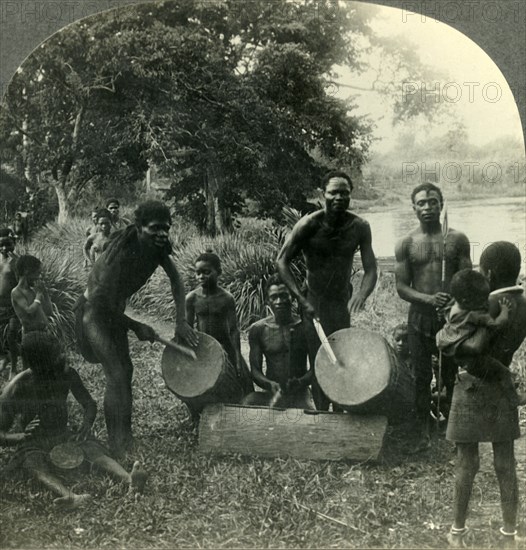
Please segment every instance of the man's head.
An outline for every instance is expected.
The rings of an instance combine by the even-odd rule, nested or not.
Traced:
[[[19,278],[25,277],[28,281],[31,284],[35,282],[40,278],[41,274],[42,263],[39,259],[34,256],[30,255],[21,255],[16,262],[15,269],[17,274]]]
[[[135,218],[135,224],[139,232],[139,238],[143,243],[155,246],[160,248],[165,247],[168,243],[169,232],[171,225],[171,217],[169,209],[163,202],[151,200],[143,203],[139,205],[134,214]]]
[[[196,260],[195,267],[196,279],[200,286],[208,288],[209,287],[216,287],[218,278],[221,273],[221,264],[219,256],[210,251],[208,251],[199,255]]]
[[[14,239],[12,238],[7,229],[7,234],[0,233],[0,253],[4,258],[8,257],[10,253],[14,251],[15,245]]]
[[[488,279],[491,290],[515,285],[520,274],[521,262],[521,255],[519,250],[513,243],[505,241],[497,241],[486,247],[480,257],[479,268],[482,274]]]
[[[20,220],[22,219],[22,215],[20,211],[17,211],[15,214],[15,218],[16,220]]]
[[[450,290],[451,294],[462,309],[470,311],[474,310],[485,309],[488,307],[488,299],[490,291],[490,287],[487,279],[480,273],[469,268],[458,271],[451,280]]]
[[[119,200],[115,198],[111,198],[106,201],[106,208],[111,214],[113,219],[116,220],[119,218],[120,204]]]
[[[35,331],[24,334],[21,345],[21,355],[23,362],[25,368],[29,368],[39,379],[55,379],[65,372],[66,368],[65,358],[58,341],[46,332]]]
[[[409,352],[408,339],[408,327],[407,323],[400,323],[394,327],[392,334],[395,349],[398,355],[403,356],[407,356]]]
[[[96,207],[92,209],[91,214],[91,219],[93,224],[95,225],[97,222],[97,218],[98,214],[101,209],[97,207]]]
[[[424,223],[435,223],[440,221],[440,215],[443,205],[443,196],[441,190],[437,186],[430,182],[426,182],[415,187],[412,192],[411,197],[413,208],[419,220]]]
[[[278,274],[274,274],[266,281],[266,291],[267,303],[271,309],[277,323],[279,324],[289,322],[292,310],[292,298],[289,289],[283,282]]]
[[[339,213],[344,212],[349,208],[351,192],[353,188],[352,180],[345,172],[339,171],[331,171],[322,180],[325,202],[325,208],[327,212],[334,213]]]
[[[95,223],[99,231],[105,234],[109,234],[111,230],[111,221],[112,217],[110,212],[106,209],[99,209],[96,214],[95,219]]]

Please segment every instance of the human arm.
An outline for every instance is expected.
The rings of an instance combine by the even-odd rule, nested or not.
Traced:
[[[192,290],[186,297],[185,302],[186,320],[190,327],[194,328],[195,322],[195,294]]]
[[[258,386],[274,394],[281,390],[280,384],[267,378],[263,373],[263,351],[261,345],[261,336],[260,332],[262,327],[256,324],[250,327],[248,335],[250,351],[249,354],[249,359],[251,370],[251,374],[254,381]]]
[[[85,259],[88,263],[92,263],[92,261],[89,253],[93,244],[93,240],[94,240],[93,236],[89,235],[88,235],[83,248],[83,254]]]
[[[398,241],[395,247],[395,269],[396,287],[399,297],[410,303],[430,305],[436,308],[441,308],[447,305],[451,298],[449,294],[445,292],[439,292],[432,294],[427,294],[419,291],[412,287],[413,277],[413,271],[411,266],[409,253],[411,245],[411,239],[406,237]]]
[[[186,320],[185,315],[185,291],[183,282],[175,263],[175,261],[171,255],[166,255],[160,263],[169,278],[176,309],[176,313],[175,334],[179,336],[194,348],[198,343],[198,337],[196,333]]]
[[[0,396],[0,446],[14,446],[22,442],[30,437],[30,433],[22,432],[12,433],[8,433],[15,421],[16,414],[23,411],[17,410],[17,402],[19,402],[19,381],[10,381]]]
[[[79,431],[75,438],[80,441],[85,440],[90,433],[97,413],[97,408],[95,400],[94,400],[75,369],[70,368],[67,372],[70,382],[70,390],[73,396],[83,409],[83,420]]]
[[[311,231],[310,225],[313,223],[310,218],[310,216],[306,216],[298,221],[285,241],[282,248],[279,253],[276,262],[276,268],[282,280],[289,289],[302,308],[307,318],[313,319],[316,315],[316,311],[314,307],[301,292],[291,270],[291,264],[294,258],[299,255],[307,241]]]
[[[41,302],[42,308],[45,314],[49,317],[52,315],[53,311],[52,303],[47,290],[43,283],[39,279],[34,286],[34,290],[36,294],[36,298]]]
[[[371,230],[369,224],[365,222],[362,230],[363,234],[360,243],[360,251],[362,264],[364,272],[359,292],[353,294],[348,304],[348,309],[350,314],[360,311],[364,306],[366,300],[373,290],[377,281],[377,264],[375,255],[372,246],[372,239]]]

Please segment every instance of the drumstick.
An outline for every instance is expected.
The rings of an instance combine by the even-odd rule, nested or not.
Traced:
[[[274,395],[271,400],[268,407],[273,408],[281,397],[282,395],[282,391],[280,388]]]
[[[186,355],[196,361],[197,357],[195,352],[191,349],[185,346],[176,343],[166,339],[156,334],[156,340],[161,343],[169,347]]]
[[[314,325],[322,346],[325,350],[329,358],[332,363],[337,364],[338,362],[337,358],[333,351],[331,346],[321,324],[320,320],[314,317],[313,321]]]

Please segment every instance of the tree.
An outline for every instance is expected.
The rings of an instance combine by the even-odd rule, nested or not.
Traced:
[[[351,4],[319,0],[293,2],[218,0],[182,0],[135,5],[87,18],[61,31],[37,48],[19,70],[10,84],[0,119],[0,131],[9,138],[9,147],[16,156],[29,186],[52,185],[59,203],[59,221],[65,221],[82,193],[88,188],[103,188],[106,181],[128,182],[143,178],[150,165],[172,181],[170,194],[185,211],[199,212],[208,233],[227,230],[247,197],[258,200],[260,214],[273,215],[285,204],[299,205],[327,167],[341,166],[359,172],[366,159],[373,132],[369,121],[353,115],[354,105],[333,95],[331,86],[338,63],[363,70],[362,50],[371,12]]]

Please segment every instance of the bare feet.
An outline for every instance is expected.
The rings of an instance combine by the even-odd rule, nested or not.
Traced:
[[[448,543],[451,548],[463,548],[467,547],[466,536],[470,530],[466,526],[462,529],[457,529],[452,527],[450,531],[447,535],[447,539]]]
[[[56,506],[71,510],[77,509],[84,506],[90,502],[92,498],[90,494],[82,494],[78,495],[74,494],[69,495],[71,496],[57,498],[53,501]]]
[[[137,493],[143,493],[146,482],[149,476],[149,474],[145,471],[140,462],[136,461],[133,465],[132,470],[130,474],[131,478],[130,490]]]

